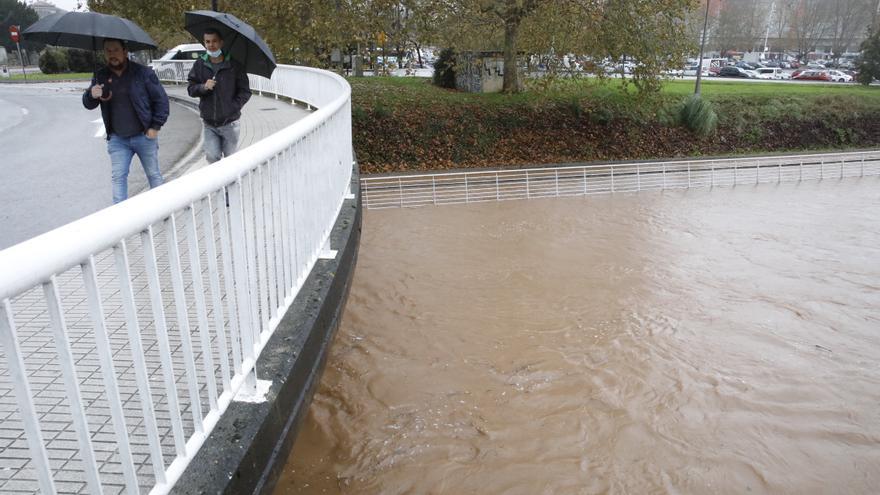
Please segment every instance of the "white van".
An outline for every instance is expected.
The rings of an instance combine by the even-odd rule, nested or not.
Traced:
[[[178,45],[168,51],[158,60],[162,61],[177,60],[186,60],[193,61],[202,55],[206,53],[204,46],[196,43],[197,44],[186,44]]]
[[[186,81],[188,73],[194,64],[197,58],[206,53],[204,46],[200,44],[183,44],[174,47],[159,59],[154,60],[150,65],[161,81],[165,81],[182,82]]]
[[[758,79],[778,80],[790,78],[790,75],[781,68],[773,68],[767,67],[765,68],[759,68],[755,70]]]

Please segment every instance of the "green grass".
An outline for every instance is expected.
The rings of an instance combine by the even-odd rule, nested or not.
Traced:
[[[51,81],[74,80],[90,80],[92,76],[92,73],[70,73],[54,74],[32,73],[28,73],[26,77],[27,81]],[[10,78],[0,78],[0,82],[9,81],[24,81],[25,77],[20,71],[16,72],[15,69],[10,69]]]
[[[472,94],[434,87],[427,78],[370,77],[349,79],[356,100],[363,96],[364,103],[381,100],[384,105],[394,107],[415,104],[449,103],[496,104],[516,104],[537,102],[549,100],[569,100],[573,97],[594,98],[604,100],[630,100],[636,93],[635,85],[628,84],[628,94],[621,91],[622,82],[618,79],[600,80],[591,78],[573,79],[559,79],[543,85],[540,81],[532,83],[527,91],[513,95],[497,94]],[[792,84],[768,82],[741,82],[708,78],[702,81],[702,92],[705,98],[726,97],[852,96],[880,101],[880,87],[837,83]],[[683,97],[693,93],[695,81],[671,80],[663,83],[661,95]]]
[[[880,101],[880,87],[838,83],[814,83],[796,84],[769,82],[741,82],[708,78],[702,80],[701,91],[704,96],[710,98],[717,96],[766,96],[770,97],[787,96],[810,96],[849,95],[870,98]],[[671,95],[686,96],[693,93],[695,81],[678,80],[664,82],[662,93]]]

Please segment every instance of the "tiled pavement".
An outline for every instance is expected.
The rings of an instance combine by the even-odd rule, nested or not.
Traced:
[[[69,393],[62,378],[50,325],[46,300],[39,286],[10,300],[18,338],[58,493],[83,493],[88,490],[67,399]],[[70,343],[104,493],[123,493],[125,487],[90,315],[83,279],[78,266],[57,276]],[[96,270],[119,389],[132,442],[132,452],[141,492],[147,492],[154,482],[153,470],[129,342],[113,253],[109,250],[95,256]],[[165,466],[174,459],[175,451],[169,403],[163,381],[163,369],[159,356],[154,316],[150,310],[148,286],[140,237],[136,235],[126,240],[134,294],[137,303],[142,342]],[[11,383],[5,354],[0,349],[0,493],[38,493],[37,478],[31,459]],[[190,402],[185,391],[187,386],[180,327],[176,319],[168,253],[164,243],[156,244],[163,304],[164,303],[184,431],[187,437],[194,431]],[[240,150],[302,118],[309,111],[286,102],[255,95],[244,109],[241,129]],[[182,227],[178,224],[180,252],[184,273],[186,300],[191,316],[194,298],[192,273]],[[203,363],[197,322],[194,316],[190,320],[191,340],[198,367]],[[220,354],[212,344],[214,360],[214,380],[221,387],[221,358],[232,364],[233,356]],[[199,377],[201,410],[208,410],[207,375],[200,366]],[[195,158],[181,167],[180,174],[207,165],[200,151],[193,152]],[[204,233],[200,236],[203,286],[208,287]],[[171,86],[168,93],[186,100],[185,88]],[[163,225],[154,225],[156,238],[164,237]],[[230,333],[229,313],[225,312],[224,333]],[[208,316],[213,326],[213,304],[208,302]],[[211,342],[217,342],[216,329],[209,329]],[[224,306],[228,301],[225,290],[221,289]],[[221,250],[219,237],[213,241]]]

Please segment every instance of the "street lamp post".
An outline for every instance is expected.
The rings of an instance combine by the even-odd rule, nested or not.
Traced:
[[[706,41],[709,10],[710,0],[706,0],[706,9],[700,47],[698,67],[696,76],[695,91],[694,95],[700,96],[701,92],[701,85],[703,62],[704,47]]]

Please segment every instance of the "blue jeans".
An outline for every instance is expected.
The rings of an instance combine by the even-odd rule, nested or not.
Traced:
[[[203,139],[204,143],[203,148],[208,162],[213,163],[232,154],[237,150],[240,130],[240,122],[238,120],[219,127],[214,127],[204,124]]]
[[[112,189],[114,205],[128,198],[128,177],[132,158],[136,154],[139,158],[151,188],[164,184],[159,165],[158,156],[158,139],[150,139],[144,133],[125,138],[111,133],[108,143],[108,151],[111,160],[112,174]]]

